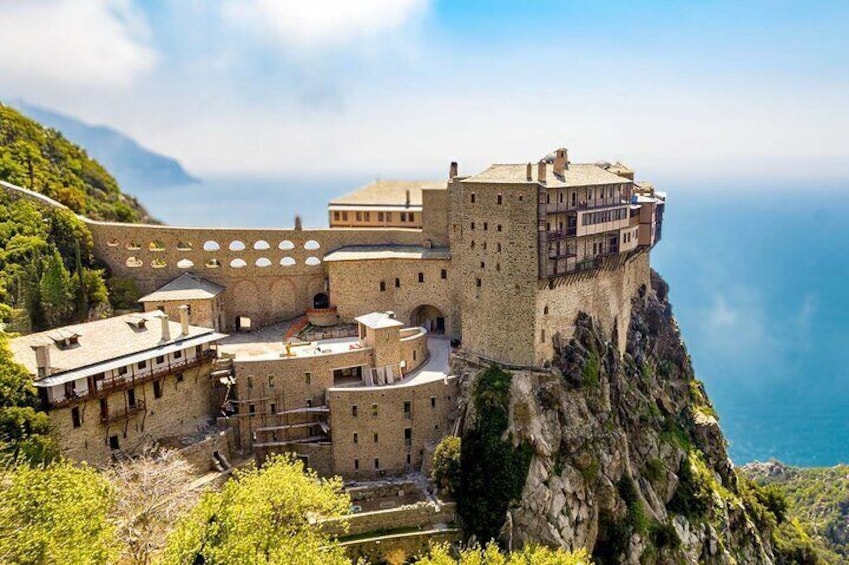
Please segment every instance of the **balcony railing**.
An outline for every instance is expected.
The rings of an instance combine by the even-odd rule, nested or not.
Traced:
[[[140,412],[144,412],[146,408],[144,400],[136,400],[134,405],[123,408],[117,410],[113,410],[101,415],[101,423],[107,425],[118,422],[124,421],[133,417]]]
[[[96,390],[90,389],[84,394],[54,400],[47,402],[47,408],[52,409],[64,408],[86,400],[99,398],[114,392],[125,390],[167,376],[176,372],[196,367],[201,365],[215,357],[215,351],[208,350],[203,352],[197,357],[179,361],[172,361],[166,366],[153,369],[140,375],[126,375],[96,382]]]
[[[575,237],[577,232],[577,227],[569,227],[563,230],[551,230],[547,231],[547,239],[562,239],[568,237]]]
[[[628,203],[624,200],[616,201],[612,201],[612,198],[602,200],[598,200],[589,202],[579,202],[573,205],[569,202],[551,203],[546,203],[546,213],[553,214],[596,209],[609,207],[620,206]]]

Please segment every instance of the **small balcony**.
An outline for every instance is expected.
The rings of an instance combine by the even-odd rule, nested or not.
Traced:
[[[113,410],[101,415],[101,424],[107,425],[127,420],[135,416],[140,413],[145,411],[146,408],[144,400],[136,400],[134,405],[123,408],[117,410]]]
[[[568,237],[575,237],[577,232],[577,226],[572,226],[562,230],[551,230],[547,231],[547,239],[552,240],[560,239],[564,239]]]

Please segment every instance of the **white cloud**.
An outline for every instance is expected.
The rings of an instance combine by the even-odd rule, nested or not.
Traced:
[[[12,85],[26,96],[32,89],[52,86],[121,88],[129,86],[141,75],[151,70],[156,63],[156,54],[146,41],[146,26],[140,14],[134,10],[128,0],[36,0],[30,1],[0,0],[0,21],[2,25],[0,44],[0,74],[7,89]]]
[[[393,31],[403,27],[424,11],[429,0],[233,0],[225,5],[224,14],[254,29],[263,29],[271,34],[274,39],[287,48],[303,49],[339,46],[358,39],[375,37],[380,34]]]

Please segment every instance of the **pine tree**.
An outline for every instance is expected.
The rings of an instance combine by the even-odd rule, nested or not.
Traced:
[[[72,294],[71,277],[63,262],[58,250],[54,249],[53,254],[47,259],[44,270],[39,283],[40,300],[47,323],[52,327],[59,326],[66,322],[73,309],[71,302]]]
[[[75,277],[76,281],[74,290],[75,296],[76,318],[81,322],[85,322],[88,317],[88,303],[86,283],[82,266],[79,242],[75,240]]]

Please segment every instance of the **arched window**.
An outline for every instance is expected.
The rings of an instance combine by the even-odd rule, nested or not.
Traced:
[[[381,292],[384,292],[386,289],[386,283],[383,281],[382,280],[379,284],[379,288]]]
[[[424,273],[420,272],[418,274],[418,281],[419,283],[423,283],[424,281]]]

